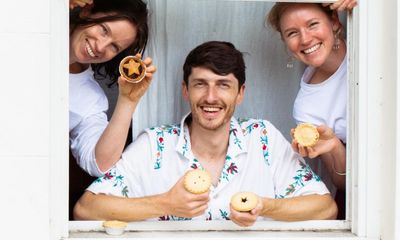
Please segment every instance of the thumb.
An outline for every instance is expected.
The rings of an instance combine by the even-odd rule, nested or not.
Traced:
[[[324,125],[320,125],[322,126],[318,126],[317,129],[317,130],[321,137],[322,136],[331,136],[333,133],[332,129]]]

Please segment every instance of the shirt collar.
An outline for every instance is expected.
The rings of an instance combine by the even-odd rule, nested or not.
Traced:
[[[228,147],[227,156],[234,157],[240,154],[247,152],[247,148],[245,140],[242,129],[239,123],[233,116],[230,123],[229,138],[229,143]],[[194,158],[191,148],[189,129],[185,121],[190,117],[191,113],[189,111],[182,119],[180,125],[180,129],[181,129],[179,138],[176,147],[176,151],[178,152],[186,158],[190,160]]]

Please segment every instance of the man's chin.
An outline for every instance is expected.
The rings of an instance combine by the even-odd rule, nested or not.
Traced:
[[[216,130],[220,128],[223,124],[223,122],[221,122],[213,120],[209,121],[211,120],[207,120],[203,122],[202,120],[199,125],[203,128],[209,130]]]

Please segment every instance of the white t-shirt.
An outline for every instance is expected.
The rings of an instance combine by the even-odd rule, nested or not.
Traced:
[[[304,122],[312,123],[318,126],[323,124],[333,129],[337,137],[346,143],[346,123],[347,87],[347,62],[345,57],[343,61],[335,73],[322,83],[316,84],[308,84],[308,83],[316,68],[311,67],[307,67],[301,79],[300,88],[295,101],[293,111],[293,116],[297,123]]]
[[[239,191],[251,191],[263,197],[282,198],[313,194],[325,194],[329,192],[318,176],[314,174],[301,157],[292,150],[291,146],[277,129],[269,121],[252,119],[240,120],[232,118],[230,132],[228,150],[217,187],[211,187],[209,207],[203,215],[195,218],[206,220],[227,220],[230,212],[229,205],[231,196]],[[189,169],[202,168],[200,162],[194,157],[191,148],[189,131],[184,117],[180,125],[170,125],[147,129],[124,152],[120,161],[107,173],[93,182],[87,190],[96,194],[100,193],[124,197],[143,197],[167,192]],[[157,220],[189,220],[173,216],[160,216]]]
[[[81,73],[69,75],[69,128],[70,144],[72,153],[76,159],[80,167],[94,177],[103,175],[103,172],[100,171],[96,163],[95,154],[95,147],[100,137],[108,123],[106,112],[108,109],[108,101],[104,92],[98,83],[94,79],[92,70],[90,67]]]

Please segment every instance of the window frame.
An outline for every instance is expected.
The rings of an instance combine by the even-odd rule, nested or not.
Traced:
[[[261,231],[264,239],[273,239],[278,232],[282,232],[286,239],[306,239],[324,232],[329,235],[331,239],[360,239],[366,236],[378,237],[379,233],[378,227],[366,228],[371,224],[379,222],[379,220],[372,220],[373,216],[379,216],[377,205],[378,199],[373,194],[378,191],[380,185],[374,185],[372,191],[368,191],[367,186],[358,183],[365,181],[377,163],[358,161],[362,159],[366,159],[369,152],[366,147],[368,142],[365,132],[358,130],[368,128],[369,124],[366,119],[367,115],[368,93],[366,84],[361,84],[360,79],[367,79],[367,59],[368,45],[358,39],[369,36],[366,26],[360,26],[360,21],[366,22],[367,14],[366,4],[353,10],[353,14],[348,16],[348,34],[349,78],[348,137],[350,141],[347,146],[347,170],[352,172],[347,177],[347,183],[346,220],[292,222],[258,222],[244,231],[230,222],[204,222],[200,224],[196,222],[179,222],[179,228],[174,225],[178,223],[170,222],[145,222],[129,223],[128,229],[143,233],[150,231],[165,231],[169,229],[179,229],[181,234],[190,234],[194,232],[201,234],[201,239],[211,239],[217,230],[221,234],[220,238],[229,238],[229,233],[233,231],[241,239],[256,239],[249,235],[248,230]],[[98,239],[97,231],[101,231],[101,221],[95,221],[82,222],[76,221],[68,222],[68,144],[65,140],[68,135],[68,74],[67,70],[68,56],[64,50],[69,46],[68,7],[66,0],[50,1],[50,22],[51,38],[50,75],[52,80],[50,84],[51,95],[50,114],[51,121],[50,132],[50,204],[50,239],[71,239],[92,237]],[[287,2],[333,2],[307,0],[303,1],[287,0]],[[257,1],[276,2],[267,0],[228,0],[232,1]],[[179,233],[172,231],[167,231],[168,235],[172,236]],[[127,234],[134,236],[133,231]],[[100,237],[107,238],[105,234]],[[203,232],[209,230],[212,232]]]

